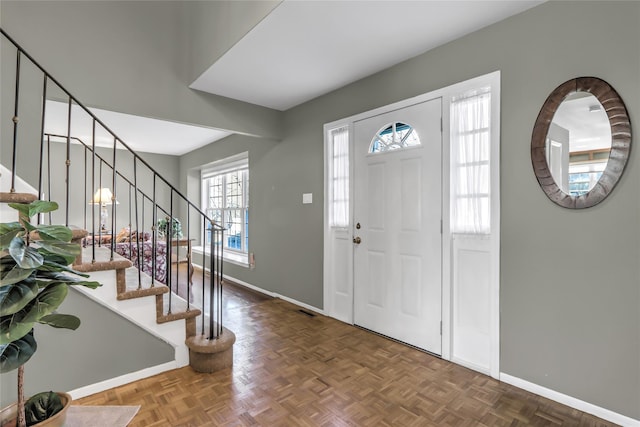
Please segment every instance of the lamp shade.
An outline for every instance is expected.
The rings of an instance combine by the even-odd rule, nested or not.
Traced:
[[[109,188],[99,188],[95,193],[92,200],[89,202],[90,204],[107,205],[111,205],[113,201],[113,194]],[[116,199],[116,205],[118,203]]]

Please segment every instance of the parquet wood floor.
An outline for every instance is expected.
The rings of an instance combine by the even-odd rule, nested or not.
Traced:
[[[243,302],[226,304],[225,325],[236,333],[233,368],[212,374],[198,374],[187,367],[168,372],[81,399],[75,404],[96,405],[141,405],[141,409],[130,425],[134,427],[197,426],[539,426],[613,426],[608,422],[500,382],[462,367],[333,319],[321,316],[310,317],[300,312],[298,307],[278,299],[259,298],[253,295]],[[230,299],[242,299],[242,292],[230,287]]]

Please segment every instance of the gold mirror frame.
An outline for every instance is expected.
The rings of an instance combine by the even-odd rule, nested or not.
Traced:
[[[607,197],[613,189],[622,175],[630,153],[631,143],[631,126],[627,110],[623,101],[616,91],[606,81],[593,77],[579,77],[568,81],[557,87],[549,96],[544,103],[536,120],[533,131],[531,143],[531,159],[535,175],[543,191],[553,202],[563,207],[573,209],[580,209],[592,207],[599,203]],[[557,110],[566,97],[575,92],[587,92],[596,97],[604,109],[608,117],[611,130],[611,149],[608,162],[602,175],[593,188],[584,195],[572,196],[562,191],[554,179],[549,168],[546,157],[546,141],[550,125]]]

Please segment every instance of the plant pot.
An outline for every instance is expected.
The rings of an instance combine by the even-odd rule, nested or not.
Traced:
[[[53,416],[36,424],[32,427],[62,427],[66,421],[67,411],[72,401],[72,397],[68,393],[62,392],[56,392],[60,397],[63,406],[62,410],[57,413]],[[14,403],[0,410],[0,427],[13,427],[17,426],[17,403]]]

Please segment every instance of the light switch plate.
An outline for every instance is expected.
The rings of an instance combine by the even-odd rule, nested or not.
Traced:
[[[311,204],[312,202],[312,193],[303,193],[303,204]]]

